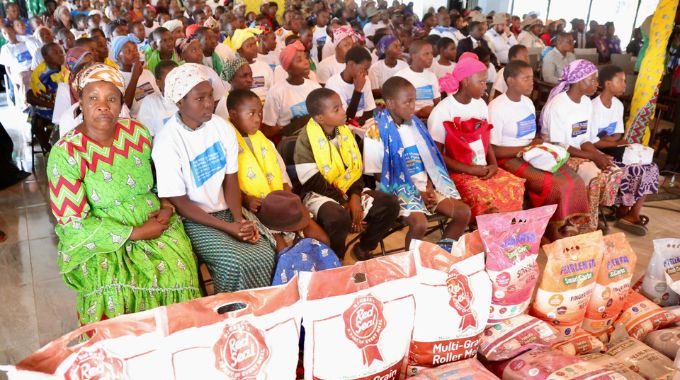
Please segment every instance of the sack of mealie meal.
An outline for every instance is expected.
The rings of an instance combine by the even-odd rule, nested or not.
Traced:
[[[315,272],[300,272],[300,294],[304,300],[302,318],[305,330],[304,353],[304,376],[306,380],[319,379],[374,379],[389,380],[402,378],[405,373],[415,314],[415,304],[414,289],[417,285],[415,266],[411,251],[356,263],[355,265]]]

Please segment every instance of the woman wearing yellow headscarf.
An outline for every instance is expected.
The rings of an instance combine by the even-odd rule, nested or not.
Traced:
[[[258,37],[263,31],[256,28],[247,28],[245,29],[237,29],[229,40],[225,41],[239,56],[247,61],[252,71],[253,82],[251,90],[258,95],[261,101],[265,100],[267,93],[273,84],[274,80],[273,72],[270,66],[264,61],[257,60],[258,54]]]

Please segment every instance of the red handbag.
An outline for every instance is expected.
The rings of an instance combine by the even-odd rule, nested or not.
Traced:
[[[486,121],[474,118],[463,121],[461,121],[459,116],[450,121],[445,121],[443,125],[446,131],[445,144],[445,155],[467,165],[477,165],[474,161],[475,153],[470,144],[475,142],[481,139],[485,152],[489,152],[490,130],[494,127]]]

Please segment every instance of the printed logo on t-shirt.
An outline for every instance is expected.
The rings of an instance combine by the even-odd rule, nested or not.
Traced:
[[[316,39],[317,44],[319,47],[323,47],[325,44],[327,37],[328,36],[323,36]]]
[[[404,149],[403,154],[404,161],[406,165],[407,174],[412,177],[416,175],[425,171],[424,165],[420,155],[416,146],[414,145]]]
[[[484,166],[487,165],[485,148],[484,147],[483,140],[479,139],[475,141],[468,144],[473,153],[472,164],[476,165],[480,165]]]
[[[251,88],[261,88],[265,86],[265,80],[264,76],[255,76],[257,77],[253,77],[253,84]]]
[[[169,119],[170,120],[172,118],[172,114],[171,116],[169,116],[165,118],[163,118],[162,124],[165,125]]]
[[[269,64],[270,68],[274,71],[275,70],[277,65],[272,63],[273,64]]]
[[[20,64],[21,63],[33,60],[32,59],[32,57],[29,51],[27,50],[25,50],[17,55],[17,60]]]
[[[362,92],[357,108],[357,112],[365,110],[365,97],[363,93]],[[346,99],[346,102],[348,106],[351,101],[351,97]]]
[[[191,171],[196,187],[200,187],[214,175],[226,166],[226,158],[222,146],[219,142],[215,142],[212,146],[208,147],[204,152],[198,155],[192,160],[190,162]]]
[[[571,138],[576,137],[582,135],[586,133],[588,128],[588,122],[589,121],[586,120],[572,124],[571,129],[572,129]]]
[[[136,88],[134,100],[138,102],[145,98],[146,96],[154,93],[154,90],[150,82],[146,82]]]
[[[603,128],[601,128],[598,130],[598,134],[602,134],[603,131],[604,133],[605,131],[606,135],[610,136],[614,134],[616,129],[617,123],[615,120],[614,122],[610,123],[607,127]]]
[[[305,101],[304,101],[291,106],[291,111],[293,119],[294,118],[303,117],[308,115],[307,107],[306,106]]]
[[[536,132],[536,118],[533,113],[525,118],[517,122],[517,139],[525,136]]]
[[[416,100],[420,101],[423,100],[430,100],[434,99],[434,95],[433,86],[431,85],[425,85],[427,86],[423,86],[416,88]]]

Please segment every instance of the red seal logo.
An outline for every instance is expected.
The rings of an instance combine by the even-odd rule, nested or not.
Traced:
[[[125,363],[123,359],[114,356],[101,347],[89,347],[79,351],[73,363],[64,375],[65,379],[70,380],[101,380],[105,379],[107,380],[122,379],[126,378],[125,373]]]
[[[469,328],[477,328],[476,313],[470,309],[474,299],[472,291],[471,292],[468,277],[461,274],[452,268],[449,272],[446,282],[447,284],[447,288],[451,298],[449,303],[451,307],[453,307],[462,319],[460,326],[461,331],[464,331]]]
[[[234,379],[254,379],[259,373],[264,364],[266,363],[270,355],[270,351],[266,345],[263,332],[255,327],[249,321],[243,321],[233,324],[225,325],[222,335],[213,347],[213,351],[216,359],[215,365],[217,369]]]
[[[383,315],[383,307],[382,303],[372,295],[369,294],[364,296],[360,296],[356,298],[351,306],[343,313],[343,317],[345,324],[345,333],[348,339],[355,343],[358,348],[362,351],[364,366],[370,366],[374,360],[383,360],[381,355],[377,346],[381,334],[384,330],[386,326],[386,321]]]

